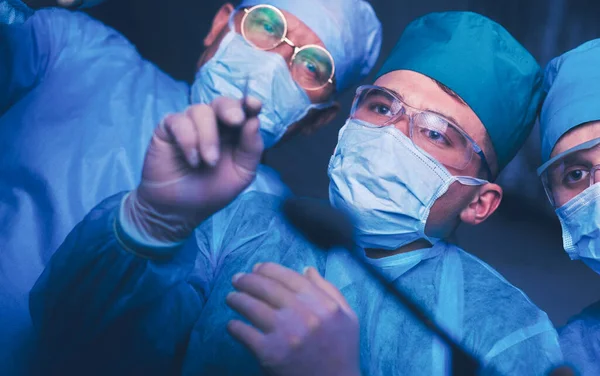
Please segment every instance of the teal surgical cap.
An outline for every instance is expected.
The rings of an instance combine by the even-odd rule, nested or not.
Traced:
[[[338,91],[342,91],[357,83],[369,73],[377,61],[381,47],[382,35],[382,26],[369,2],[359,0],[242,0],[240,7],[249,7],[262,4],[269,4],[294,15],[310,28],[319,37],[333,57],[336,67],[335,77]]]
[[[473,12],[445,12],[425,15],[408,25],[392,53],[388,58],[378,76],[397,70],[408,70],[417,72],[434,79],[448,87],[462,98],[477,115],[487,130],[497,156],[499,169],[504,168],[513,158],[526,140],[532,129],[542,97],[542,72],[534,57],[506,30],[494,21]]]
[[[563,135],[573,128],[584,123],[600,120],[600,38],[588,42],[552,60],[546,68],[544,82],[544,89],[547,93],[547,97],[543,105],[540,118],[542,164],[548,161],[556,144]]]

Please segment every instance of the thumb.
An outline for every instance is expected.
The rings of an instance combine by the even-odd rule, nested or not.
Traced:
[[[352,318],[356,318],[356,315],[345,299],[341,292],[332,284],[328,281],[324,279],[314,267],[307,267],[304,272],[305,276],[314,284],[322,290],[328,296],[341,306],[341,308]]]

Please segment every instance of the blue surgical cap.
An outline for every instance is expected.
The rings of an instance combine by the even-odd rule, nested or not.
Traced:
[[[333,57],[336,67],[335,77],[337,84],[337,90],[341,91],[357,83],[369,73],[375,64],[380,52],[382,36],[382,26],[369,2],[359,0],[242,0],[240,7],[249,7],[262,4],[269,4],[294,15],[310,28],[319,37]]]
[[[547,93],[547,97],[543,105],[540,120],[542,159],[543,164],[548,161],[556,144],[563,135],[573,128],[584,123],[600,120],[600,39],[594,39],[552,60],[547,66],[544,81],[544,89]]]

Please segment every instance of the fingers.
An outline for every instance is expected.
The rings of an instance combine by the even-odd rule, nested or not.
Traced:
[[[173,114],[167,116],[158,128],[156,135],[164,141],[176,144],[188,163],[193,167],[197,167],[199,163],[196,129],[195,125],[190,117],[186,116],[186,114]]]
[[[321,276],[315,268],[310,267],[305,270],[305,276],[313,283],[332,299],[347,313],[352,317],[356,317],[355,313],[351,308],[342,294],[335,286]]]
[[[259,131],[259,126],[260,124],[258,118],[251,118],[246,123],[242,130],[239,143],[233,157],[236,163],[244,174],[254,174],[258,165],[260,162],[264,146],[262,138]]]
[[[218,128],[217,115],[211,106],[205,105],[196,105],[188,108],[186,113],[191,119],[195,126],[197,137],[195,141],[197,144],[199,154],[204,162],[211,166],[215,166],[219,159],[220,151],[220,144]]]
[[[235,127],[241,127],[247,119],[241,101],[225,97],[218,97],[210,105],[220,123],[226,126]]]
[[[264,341],[264,335],[257,330],[257,329],[238,320],[232,320],[228,323],[227,328],[228,332],[237,340],[247,347],[256,357],[260,357],[261,354],[262,344]]]
[[[253,273],[248,274],[243,274],[234,276],[233,285],[238,291],[251,295],[251,296],[264,302],[275,308],[289,307],[295,305],[295,293],[289,290],[281,284],[269,278]]]
[[[260,112],[262,108],[262,104],[258,99],[249,96],[245,98],[243,104],[246,114],[249,118],[253,117],[257,117]]]
[[[297,293],[309,291],[313,286],[309,280],[300,274],[292,270],[278,264],[272,263],[256,264],[252,272],[277,282],[286,287],[293,292]]]
[[[269,332],[272,328],[276,319],[275,316],[275,311],[265,303],[245,293],[239,292],[231,292],[226,298],[226,302],[228,306],[250,321],[255,326],[263,332]]]
[[[272,263],[266,263],[255,266],[254,273],[270,279],[284,286],[292,292],[293,299],[291,302],[285,301],[286,306],[294,308],[308,320],[310,319],[310,313],[322,318],[327,317],[341,308],[339,304],[326,293],[304,276],[280,265]]]
[[[257,116],[261,108],[261,102],[253,98],[246,98],[243,107],[240,101],[220,96],[209,105],[202,104],[190,106],[184,113],[167,115],[155,134],[163,141],[176,144],[189,164],[193,167],[198,167],[201,162],[214,167],[219,160],[221,152],[220,145],[219,126],[241,129],[241,138],[237,146],[235,158],[239,161],[238,165],[249,173],[253,174],[260,159],[263,149],[262,139],[259,130],[259,122]]]
[[[81,6],[83,2],[83,0],[57,0],[57,4],[61,7],[69,8]]]

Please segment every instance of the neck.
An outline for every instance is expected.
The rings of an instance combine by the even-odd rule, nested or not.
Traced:
[[[433,247],[429,242],[423,239],[419,239],[419,240],[403,246],[393,251],[378,249],[366,249],[365,252],[368,258],[377,259],[383,258],[410,252],[421,249],[429,248]]]

